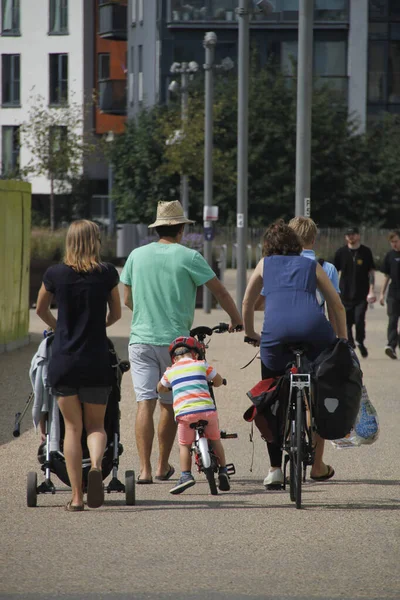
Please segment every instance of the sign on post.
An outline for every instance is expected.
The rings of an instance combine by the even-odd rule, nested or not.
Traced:
[[[310,218],[311,214],[311,202],[310,198],[305,198],[304,201],[304,216],[308,218]]]

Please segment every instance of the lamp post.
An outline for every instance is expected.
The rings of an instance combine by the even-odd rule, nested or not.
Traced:
[[[174,74],[181,74],[181,79],[180,86],[174,79],[169,86],[169,91],[173,93],[180,91],[181,95],[181,110],[182,130],[183,134],[185,130],[185,124],[188,117],[188,74],[193,74],[199,70],[199,66],[194,60],[188,63],[186,62],[179,63],[175,62],[171,65],[170,72]],[[189,183],[187,174],[181,172],[181,202],[185,216],[188,217],[189,211]]]
[[[313,20],[314,0],[300,0],[299,13],[298,54],[297,87],[297,116],[296,139],[296,182],[295,215],[300,216],[309,215],[311,176],[311,137],[313,70]]]
[[[204,207],[212,206],[213,192],[213,109],[214,90],[213,81],[213,71],[215,48],[217,41],[217,35],[213,32],[206,32],[203,43],[205,50],[205,62],[204,66],[205,72],[205,131],[204,154]],[[204,257],[210,265],[212,262],[212,227],[210,222],[204,220]],[[211,313],[211,295],[207,287],[203,285],[203,308],[206,313]]]
[[[108,235],[113,235],[115,230],[115,216],[114,203],[112,198],[113,180],[113,169],[111,157],[109,158],[108,173],[108,218],[109,222],[108,229]],[[114,132],[110,130],[107,134],[105,139],[108,145],[114,143],[115,136]]]
[[[247,283],[246,253],[247,243],[248,213],[248,107],[249,85],[249,35],[250,13],[254,6],[264,14],[268,14],[274,10],[273,4],[268,0],[259,0],[255,2],[248,0],[240,0],[237,14],[239,18],[238,39],[238,102],[237,177],[237,219],[236,230],[237,252],[237,305],[240,311]]]

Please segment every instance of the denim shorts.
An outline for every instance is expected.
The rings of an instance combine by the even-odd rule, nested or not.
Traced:
[[[84,403],[102,405],[106,405],[112,388],[103,386],[101,387],[84,387],[76,388],[64,386],[52,387],[52,394],[57,397],[75,396],[76,394],[79,398],[80,402]]]

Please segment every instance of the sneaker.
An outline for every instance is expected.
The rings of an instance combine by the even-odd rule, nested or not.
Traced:
[[[365,347],[363,343],[357,343],[358,348],[362,357],[364,358],[368,357],[368,351],[366,347]]]
[[[397,359],[397,357],[396,350],[391,347],[392,346],[387,345],[385,348],[385,354],[391,358],[393,359]]]
[[[195,483],[196,483],[192,474],[184,474],[186,475],[181,475],[181,476],[177,484],[170,491],[170,493],[175,495],[183,492],[187,489],[195,485]]]
[[[265,479],[264,478],[263,484],[267,490],[282,489],[284,481],[283,471],[279,468],[269,472]]]
[[[218,479],[219,483],[218,486],[220,491],[229,491],[230,489],[230,485],[229,476],[227,472],[225,471],[220,471],[218,475]]]

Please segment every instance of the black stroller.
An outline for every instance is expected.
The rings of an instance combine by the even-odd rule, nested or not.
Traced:
[[[116,492],[125,494],[126,505],[135,505],[135,474],[133,470],[126,471],[124,485],[118,478],[119,457],[123,451],[123,447],[120,441],[120,413],[119,404],[121,397],[121,382],[123,373],[130,369],[129,362],[120,360],[110,339],[108,338],[110,359],[114,374],[114,379],[105,414],[105,429],[107,436],[107,444],[102,463],[103,482],[112,471],[112,476],[105,488],[106,493]],[[44,473],[45,479],[38,487],[37,482],[37,473],[33,471],[29,472],[27,478],[27,507],[37,507],[37,495],[49,493],[54,494],[61,491],[69,491],[66,487],[56,488],[51,479],[51,473],[55,474],[66,486],[70,485],[63,453],[64,430],[64,423],[61,413],[57,407],[57,416],[59,420],[59,449],[54,450],[50,441],[51,435],[52,420],[49,416],[50,412],[45,413],[45,428],[46,440],[40,444],[38,451],[38,460]],[[83,458],[82,462],[84,491],[86,491],[88,474],[91,466],[86,440],[86,433],[83,429],[82,442]],[[17,412],[13,436],[18,438],[20,434],[20,423],[29,406],[34,398],[34,394],[32,391],[22,414]],[[48,334],[48,345],[52,342],[53,334]]]

